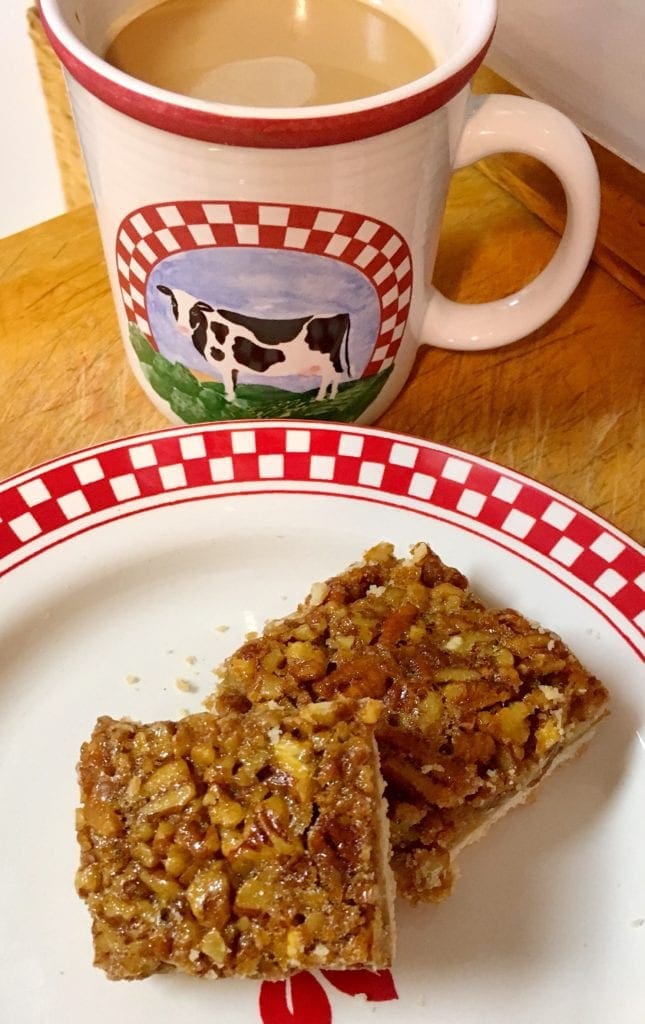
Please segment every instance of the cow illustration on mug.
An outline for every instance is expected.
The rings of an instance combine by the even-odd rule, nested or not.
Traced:
[[[157,290],[169,298],[171,311],[180,333],[188,338],[209,367],[213,367],[222,378],[226,400],[234,401],[237,381],[241,372],[252,375],[256,382],[268,377],[296,376],[319,381],[316,399],[335,398],[340,382],[353,379],[349,350],[350,317],[348,313],[332,315],[312,315],[287,319],[263,318],[213,306],[181,289],[165,284],[157,284]]]
[[[253,202],[191,200],[139,208],[124,218],[117,237],[116,264],[133,363],[145,389],[176,421],[185,423],[254,418],[282,418],[357,421],[371,409],[394,374],[398,351],[404,340],[412,292],[412,259],[406,240],[392,227],[359,213],[304,206]]]

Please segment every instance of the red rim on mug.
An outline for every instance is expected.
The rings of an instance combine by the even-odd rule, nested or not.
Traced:
[[[212,143],[260,148],[294,149],[340,144],[382,134],[418,120],[443,106],[465,88],[482,62],[491,43],[495,25],[495,5],[486,6],[475,20],[469,38],[431,72],[409,84],[365,99],[325,106],[302,108],[266,108],[259,117],[256,108],[211,103],[181,96],[139,81],[109,65],[79,39],[68,19],[62,16],[54,0],[39,0],[41,19],[52,46],[67,72],[88,91],[109,106],[145,124],[182,136]]]

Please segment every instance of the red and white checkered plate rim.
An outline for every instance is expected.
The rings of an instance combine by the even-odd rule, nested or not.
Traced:
[[[214,424],[168,429],[114,441],[61,457],[0,483],[0,578],[42,552],[111,521],[167,505],[232,495],[297,492],[348,497],[394,506],[449,523],[480,536],[538,566],[597,609],[639,654],[643,647],[637,641],[645,631],[645,552],[632,540],[595,515],[548,487],[475,456],[427,441],[366,428],[294,421],[237,421],[233,424]]]

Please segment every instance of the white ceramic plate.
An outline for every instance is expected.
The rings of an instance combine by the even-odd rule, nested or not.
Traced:
[[[376,1021],[447,1024],[642,1023],[645,990],[645,691],[641,662],[645,557],[632,541],[558,493],[480,459],[414,439],[335,425],[268,422],[175,429],[113,443],[57,460],[0,485],[0,822],[0,1001],[2,1019],[19,1024],[190,1022],[194,1024],[345,1024]],[[288,611],[314,581],[341,569],[379,539],[391,539],[400,550],[423,538],[446,560],[462,568],[485,599],[514,606],[557,630],[612,692],[612,711],[587,754],[546,781],[537,803],[510,815],[462,858],[463,875],[451,900],[435,907],[399,908],[399,948],[392,975],[300,976],[290,983],[200,982],[170,974],[133,984],[111,984],[92,965],[89,917],[72,889],[77,856],[74,834],[77,752],[99,713],[148,719],[178,716],[184,707],[196,710],[214,682],[210,669],[266,618]],[[181,676],[194,682],[194,692],[180,693],[174,681]]]

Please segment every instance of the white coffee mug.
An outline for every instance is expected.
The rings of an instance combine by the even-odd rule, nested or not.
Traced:
[[[40,0],[44,26],[63,65],[95,200],[108,267],[128,359],[146,394],[173,423],[277,416],[370,422],[383,413],[404,385],[420,344],[475,350],[505,345],[537,329],[563,305],[578,283],[590,256],[598,224],[599,182],[591,152],[577,128],[560,113],[532,100],[508,96],[471,97],[469,83],[489,47],[497,15],[495,0],[397,0],[395,14],[433,51],[438,67],[424,77],[380,95],[327,106],[294,108],[250,108],[211,103],[170,93],[130,77],[102,60],[113,26],[132,5],[132,0]],[[537,157],[554,171],[564,186],[568,210],[566,229],[554,257],[535,280],[508,298],[467,306],[450,301],[432,286],[431,275],[448,187],[452,171],[499,151],[517,151]]]

